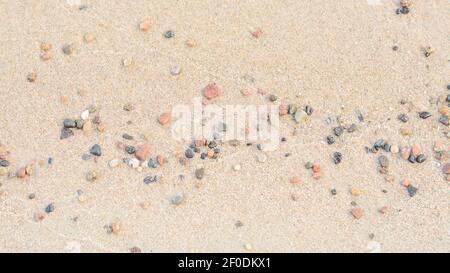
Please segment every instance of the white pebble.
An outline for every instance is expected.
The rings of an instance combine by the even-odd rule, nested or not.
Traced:
[[[174,66],[170,69],[170,73],[174,76],[179,75],[181,72],[181,68],[178,66]]]
[[[86,110],[81,113],[81,117],[83,120],[87,120],[89,117],[89,110]]]
[[[136,167],[138,168],[136,169],[138,172],[142,172],[143,171],[143,167],[142,166],[138,166],[140,167]]]
[[[241,165],[239,164],[237,164],[233,166],[233,170],[236,171],[237,171],[241,170]]]
[[[119,160],[117,159],[114,159],[110,160],[108,164],[110,166],[108,167],[114,168],[118,166],[119,164]]]
[[[140,163],[138,159],[134,158],[130,158],[128,161],[128,164],[130,167],[135,169],[138,168]]]

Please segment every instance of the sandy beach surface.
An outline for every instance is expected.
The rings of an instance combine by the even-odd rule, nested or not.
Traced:
[[[448,102],[450,79],[450,4],[449,0],[413,1],[407,14],[396,14],[400,1],[382,0],[209,1],[22,0],[0,2],[0,45],[0,160],[0,252],[357,252],[450,252],[449,151]],[[256,142],[234,146],[224,141],[214,156],[202,160],[197,152],[191,160],[184,156],[189,144],[172,139],[170,121],[163,127],[157,118],[178,104],[190,105],[209,83],[216,83],[221,95],[210,101],[218,105],[296,105],[314,110],[298,123],[289,113],[280,117],[280,137],[286,138],[275,151],[260,151]],[[135,168],[128,166],[133,155],[124,150],[124,145],[140,149],[145,142],[151,147],[147,158],[165,158],[163,166]],[[68,128],[64,133],[74,135],[61,139],[64,119],[78,119],[86,109],[91,109],[82,129]],[[101,156],[91,155],[95,143],[101,147]],[[158,177],[156,182],[144,183],[145,177]],[[372,147],[380,139],[384,139],[382,147]],[[304,167],[309,162],[314,164],[315,171]],[[327,136],[333,136],[332,144],[327,144]]]

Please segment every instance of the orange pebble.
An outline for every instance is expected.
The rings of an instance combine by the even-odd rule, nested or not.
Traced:
[[[403,179],[401,182],[402,186],[407,187],[410,185],[410,181],[407,179]]]
[[[157,163],[161,166],[163,166],[165,162],[165,160],[163,156],[162,155],[158,155],[156,158]]]
[[[297,176],[293,176],[290,181],[292,184],[297,184],[301,182],[299,177]]]
[[[170,122],[171,118],[171,117],[170,113],[164,113],[159,116],[158,120],[161,125],[164,125]]]

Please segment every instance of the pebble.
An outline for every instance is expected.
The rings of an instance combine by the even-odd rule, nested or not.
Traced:
[[[414,197],[416,194],[418,190],[419,189],[411,185],[408,185],[407,190],[408,193],[410,197]]]
[[[355,197],[359,197],[361,193],[362,192],[358,189],[356,188],[352,188],[354,189],[351,189],[351,195]]]
[[[329,135],[326,139],[328,144],[331,145],[335,143],[335,138],[333,136]]]
[[[63,53],[67,55],[71,55],[73,52],[74,48],[73,44],[65,44],[62,48]]]
[[[46,42],[42,42],[41,45],[41,47],[40,47],[42,51],[47,52],[51,50],[52,46],[50,43]]]
[[[158,121],[161,125],[165,125],[170,122],[171,118],[171,114],[169,113],[164,113],[159,116]]]
[[[393,154],[398,154],[399,152],[399,146],[397,145],[392,145],[390,148],[390,152]]]
[[[142,253],[142,250],[138,247],[133,247],[129,249],[129,252],[135,254]]]
[[[71,119],[64,119],[63,124],[64,128],[76,128],[76,124],[75,120]]]
[[[305,111],[309,117],[310,116],[311,116],[314,111],[314,110],[311,106],[307,105],[305,107]]]
[[[33,193],[32,193],[28,195],[28,197],[30,200],[35,199],[36,195]]]
[[[116,235],[118,235],[120,232],[122,228],[120,224],[118,223],[112,223],[111,226],[111,232]]]
[[[95,182],[96,181],[100,178],[99,174],[95,171],[89,171],[86,176],[87,181],[91,182]]]
[[[55,209],[55,207],[53,203],[51,203],[45,208],[45,212],[49,214],[50,213],[54,211]]]
[[[431,113],[426,111],[421,112],[419,113],[419,117],[423,119],[429,119],[427,118],[431,117]]]
[[[354,207],[351,211],[351,213],[355,219],[360,219],[362,218],[364,213],[362,209],[357,207],[355,209]]]
[[[157,162],[153,159],[149,159],[147,163],[147,166],[150,168],[157,168]]]
[[[28,83],[29,82],[35,82],[37,78],[37,74],[35,73],[29,73],[27,76]]]
[[[340,164],[342,161],[342,154],[339,152],[335,152],[332,157],[335,164]]]
[[[90,153],[95,156],[101,156],[101,154],[102,154],[100,145],[96,144],[92,146],[90,150]]]
[[[181,67],[177,66],[172,66],[170,69],[170,74],[174,76],[178,75],[180,74],[182,70]]]
[[[136,148],[133,146],[127,146],[126,145],[125,150],[128,154],[134,154],[136,152]]]
[[[174,36],[174,32],[171,30],[167,30],[169,31],[164,32],[164,37],[168,39],[173,38]]]
[[[191,39],[190,39],[186,41],[186,46],[190,47],[188,48],[193,48],[197,46],[197,44],[195,40]]]
[[[381,214],[386,214],[388,211],[388,207],[386,206],[383,207],[379,209],[381,210],[379,210]]]
[[[127,163],[129,167],[130,167],[134,169],[138,168],[140,164],[139,160],[135,158],[129,158]]]
[[[133,140],[134,139],[133,136],[130,135],[126,133],[122,135],[123,138],[127,140]]]
[[[0,176],[6,176],[9,172],[8,168],[6,167],[0,167]]]
[[[305,168],[308,169],[312,169],[314,164],[311,162],[306,162],[305,164]]]
[[[3,167],[8,167],[10,164],[8,160],[0,160],[0,166]]]
[[[38,212],[34,214],[34,219],[36,222],[40,222],[44,220],[45,216],[43,213],[39,212]]]
[[[89,114],[90,114],[89,110],[86,110],[82,112],[80,116],[82,120],[87,120],[89,118]]]
[[[122,65],[126,68],[132,66],[134,62],[132,58],[130,57],[128,57],[122,60]]]
[[[295,112],[294,117],[295,122],[300,123],[305,122],[308,116],[306,112],[303,110],[299,110]]]
[[[145,21],[141,21],[139,25],[139,30],[142,32],[148,32],[150,30],[151,24],[149,20],[143,20]]]
[[[84,36],[84,41],[89,44],[91,44],[95,42],[96,40],[95,36],[91,33],[86,33]]]
[[[295,184],[299,184],[301,181],[299,177],[298,176],[294,176],[290,179],[290,183]]]
[[[137,149],[135,153],[135,157],[139,160],[144,161],[148,156],[150,152],[150,145],[147,143],[140,145]]]
[[[185,157],[188,158],[192,158],[194,157],[194,153],[191,149],[187,149],[185,152]]]
[[[149,184],[154,183],[160,181],[160,178],[162,178],[158,175],[148,175],[150,176],[146,176],[143,181],[144,181],[144,183],[148,185]]]
[[[26,169],[25,167],[21,167],[17,172],[16,176],[19,178],[25,178],[26,176]]]
[[[343,131],[343,128],[341,127],[335,127],[333,130],[333,131],[335,135],[336,136],[338,137],[342,135]]]
[[[272,95],[269,96],[269,100],[270,102],[274,102],[277,101],[277,97],[276,96],[272,94]]]
[[[381,167],[386,169],[387,168],[389,167],[389,161],[387,157],[383,155],[381,155],[378,159],[379,163]]]
[[[450,174],[450,163],[447,163],[443,165],[442,170],[444,174]]]
[[[170,199],[171,204],[172,204],[177,206],[183,203],[184,199],[184,195],[180,193],[176,193],[178,194],[174,194]]]
[[[450,125],[449,118],[448,116],[442,116],[439,118],[439,122],[444,125],[447,126],[449,126]]]
[[[205,169],[204,168],[200,168],[195,170],[195,174],[196,178],[200,180],[203,179],[205,173]]]
[[[216,84],[217,83],[210,83],[204,88],[203,93],[204,97],[209,100],[213,99],[220,96],[221,95],[221,91],[220,90]]]
[[[406,8],[410,6],[412,2],[412,0],[401,0],[400,2],[400,6],[404,8]]]
[[[402,137],[403,136],[409,136],[411,134],[411,130],[410,129],[406,127],[402,127],[401,130]]]
[[[239,164],[237,164],[233,166],[233,170],[236,171],[240,171],[241,169],[241,165]]]
[[[337,195],[337,190],[335,189],[331,189],[331,193],[333,196]]]
[[[400,114],[398,117],[398,118],[401,122],[406,123],[410,120],[409,119],[408,115],[404,114]]]
[[[418,163],[422,163],[426,161],[426,156],[423,154],[421,154],[416,157],[416,162]]]

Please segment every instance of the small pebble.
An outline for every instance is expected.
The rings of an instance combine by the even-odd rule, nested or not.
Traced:
[[[117,159],[113,159],[108,162],[109,167],[114,168],[118,166],[119,164],[119,160]]]
[[[184,201],[184,195],[180,193],[176,193],[178,194],[174,194],[170,199],[171,204],[178,206],[179,205]]]
[[[203,179],[205,173],[205,169],[204,168],[200,168],[195,170],[195,174],[196,178],[200,180]]]
[[[74,48],[73,44],[67,44],[63,46],[62,49],[63,53],[67,55],[71,55],[73,52]]]
[[[92,146],[90,150],[90,154],[94,155],[95,156],[101,156],[102,152],[101,154],[101,149],[100,145],[96,144]]]
[[[194,157],[194,153],[191,149],[187,149],[185,152],[185,157],[188,158],[192,158]]]
[[[126,145],[125,150],[128,154],[134,154],[136,152],[136,148],[133,146],[127,146]]]
[[[418,163],[422,163],[426,161],[426,156],[423,154],[419,154],[416,158],[416,162]]]
[[[407,191],[410,197],[414,197],[416,194],[418,189],[415,187],[411,185],[410,184],[407,188]]]
[[[35,73],[29,73],[27,76],[28,83],[29,82],[35,82],[37,78],[37,74]]]
[[[165,32],[164,33],[164,37],[168,39],[172,38],[173,36],[174,38],[174,32],[170,30],[169,30]]]
[[[339,152],[335,152],[332,157],[335,164],[340,164],[342,161],[342,157],[343,157],[341,153]]]
[[[364,213],[362,209],[360,208],[353,208],[351,211],[351,213],[355,219],[360,219],[362,218]]]
[[[94,182],[98,180],[100,176],[99,175],[96,171],[89,171],[86,176],[87,181],[92,182]]]
[[[182,70],[181,67],[177,66],[172,66],[170,69],[170,74],[174,76],[178,75],[180,74]]]
[[[76,124],[75,120],[71,119],[65,119],[63,122],[64,129],[65,128],[76,128]]]
[[[237,164],[233,166],[233,170],[236,171],[240,171],[241,169],[241,165],[239,164]]]
[[[54,211],[55,207],[53,203],[51,203],[45,208],[45,212],[49,214],[50,213]]]
[[[165,125],[170,122],[171,118],[171,114],[169,113],[164,113],[159,116],[158,121],[161,125]]]
[[[132,158],[128,159],[128,166],[134,169],[138,168],[140,164],[139,160],[135,158]]]
[[[338,137],[342,135],[343,131],[343,128],[341,127],[335,127],[333,130],[333,131],[335,135],[336,136]]]
[[[261,163],[262,163],[266,162],[267,158],[267,156],[263,154],[258,154],[257,157],[257,161]]]
[[[420,112],[419,115],[420,118],[425,119],[429,119],[427,118],[431,117],[431,113],[429,112],[423,111],[425,112]]]
[[[401,122],[406,123],[410,120],[409,119],[408,115],[404,114],[400,114],[398,117],[398,118]]]
[[[139,25],[139,30],[142,32],[148,32],[151,26],[151,24],[149,20],[143,20],[145,21],[141,21]]]

